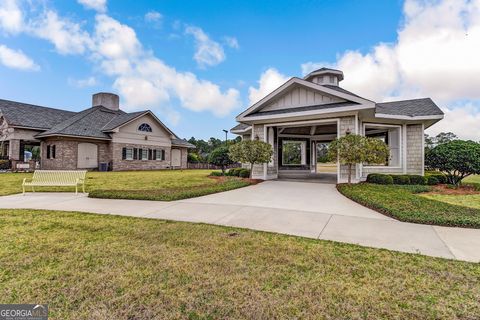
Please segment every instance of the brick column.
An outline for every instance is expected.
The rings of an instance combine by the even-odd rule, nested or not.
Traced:
[[[14,139],[9,141],[9,146],[8,155],[11,160],[22,160],[23,162],[23,159],[20,159],[20,140],[16,139]]]

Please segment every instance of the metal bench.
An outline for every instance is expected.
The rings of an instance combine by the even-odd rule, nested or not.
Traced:
[[[32,187],[32,191],[35,192],[35,187],[38,186],[44,187],[51,186],[56,186],[60,187],[65,186],[75,186],[75,194],[79,193],[78,192],[78,186],[82,186],[83,193],[85,193],[85,179],[87,171],[53,170],[35,170],[32,179],[25,178],[22,183],[23,193],[25,196],[25,187]]]

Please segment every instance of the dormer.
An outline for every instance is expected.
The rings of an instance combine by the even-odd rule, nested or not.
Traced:
[[[338,86],[340,81],[344,80],[343,72],[339,70],[326,68],[320,68],[310,73],[304,77],[304,80],[312,82],[317,84],[324,85],[334,85]]]

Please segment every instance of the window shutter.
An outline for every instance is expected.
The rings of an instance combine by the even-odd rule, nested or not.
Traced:
[[[162,155],[161,159],[162,157],[162,160],[165,160],[165,150],[161,150]]]
[[[50,159],[51,157],[51,146],[49,145],[47,145],[47,159]]]
[[[139,160],[143,160],[142,156],[143,152],[143,150],[144,149],[140,148],[138,150],[138,158]]]
[[[124,148],[126,147],[122,148],[122,160],[126,160],[126,148]]]
[[[157,160],[157,151],[155,148],[153,151],[153,160]]]
[[[148,149],[148,160],[153,160],[153,150],[152,149]]]
[[[53,145],[52,148],[51,155],[52,153],[52,158],[55,159],[56,157],[56,145]]]
[[[133,160],[137,160],[139,158],[138,155],[138,150],[139,149],[135,148],[133,150]]]

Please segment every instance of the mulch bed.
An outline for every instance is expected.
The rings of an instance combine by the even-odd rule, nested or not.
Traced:
[[[480,194],[480,192],[476,190],[473,186],[465,185],[454,188],[454,187],[446,185],[438,185],[433,187],[432,191],[431,191],[426,194],[432,194],[453,195],[469,195]]]

